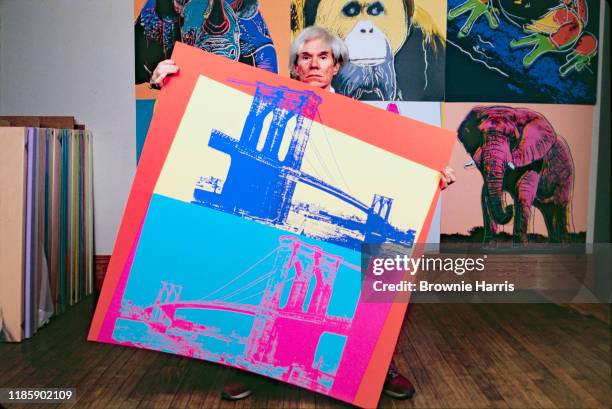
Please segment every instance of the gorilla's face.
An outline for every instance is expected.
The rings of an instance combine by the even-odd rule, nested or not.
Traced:
[[[393,55],[400,49],[407,37],[410,24],[403,0],[321,0],[317,10],[315,24],[325,28],[343,38],[348,46],[351,63],[356,65],[367,66],[376,65],[384,62],[387,55],[387,48],[391,49]]]
[[[383,32],[369,20],[358,21],[353,30],[348,35],[345,40],[346,45],[349,50],[349,56],[350,62],[356,65],[361,65],[365,66],[382,64],[385,61],[386,51],[388,45],[387,40]]]
[[[333,86],[337,92],[357,99],[370,100],[394,100],[398,97],[396,87],[396,77],[394,69],[394,55],[403,45],[408,35],[410,24],[409,13],[406,7],[406,0],[321,0],[316,11],[315,25],[323,27],[345,40],[349,53],[349,61],[334,79]]]
[[[386,47],[386,55],[379,64],[357,64],[351,61],[344,65],[334,80],[332,84],[338,93],[353,98],[361,100],[394,100],[398,97],[396,87],[396,80],[392,54],[388,44]]]

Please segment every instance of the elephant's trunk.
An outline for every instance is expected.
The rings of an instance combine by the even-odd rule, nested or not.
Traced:
[[[513,218],[513,206],[503,206],[503,185],[504,175],[507,166],[510,161],[510,152],[508,144],[501,135],[489,135],[487,141],[482,151],[482,172],[486,189],[488,209],[493,220],[498,224],[507,224]]]

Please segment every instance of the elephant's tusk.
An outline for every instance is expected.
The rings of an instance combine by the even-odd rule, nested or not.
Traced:
[[[471,160],[467,162],[464,165],[464,169],[469,169],[475,167],[475,163],[474,160]]]
[[[511,170],[515,170],[516,169],[515,165],[511,162],[508,162],[507,165]]]

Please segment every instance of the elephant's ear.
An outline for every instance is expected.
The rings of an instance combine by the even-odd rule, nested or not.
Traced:
[[[521,167],[526,166],[535,161],[543,159],[557,140],[557,136],[551,125],[545,119],[541,118],[532,121],[525,126],[517,142],[513,147],[511,153],[513,164],[517,167]]]
[[[483,135],[479,127],[483,113],[480,109],[481,107],[476,107],[470,111],[459,126],[457,130],[457,136],[459,140],[463,145],[468,154],[472,156],[479,147],[483,145],[484,141]]]

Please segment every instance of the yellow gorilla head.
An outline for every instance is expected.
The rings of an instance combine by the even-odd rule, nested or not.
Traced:
[[[356,34],[366,42],[368,34],[376,36],[384,35],[393,54],[399,50],[408,36],[413,8],[413,0],[321,0],[318,6],[316,14],[315,25],[323,27],[345,40],[350,36],[354,38]]]

